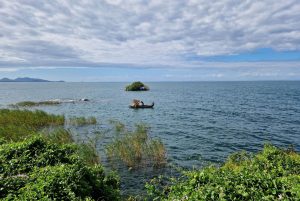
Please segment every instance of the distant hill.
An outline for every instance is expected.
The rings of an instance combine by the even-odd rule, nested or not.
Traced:
[[[25,78],[18,78],[14,79],[4,78],[0,79],[0,82],[65,82],[63,81],[52,81],[46,80],[35,78],[23,77]]]

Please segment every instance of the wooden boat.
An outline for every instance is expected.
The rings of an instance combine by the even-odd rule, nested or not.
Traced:
[[[140,109],[153,108],[154,106],[154,102],[150,105],[130,105],[129,107],[133,109]]]

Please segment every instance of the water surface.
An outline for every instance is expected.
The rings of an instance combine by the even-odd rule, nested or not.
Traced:
[[[40,101],[52,99],[72,99],[89,98],[90,102],[65,103],[58,106],[38,107],[51,113],[62,114],[69,116],[95,116],[101,123],[101,127],[86,128],[77,134],[80,135],[85,132],[91,132],[91,129],[105,129],[109,119],[120,120],[130,127],[139,122],[144,122],[151,126],[151,136],[161,138],[167,148],[169,161],[173,164],[186,168],[199,167],[208,162],[223,162],[229,154],[241,150],[255,152],[262,149],[264,143],[270,143],[280,146],[294,145],[296,149],[300,151],[300,81],[269,81],[267,82],[173,82],[147,83],[151,90],[147,92],[125,92],[124,88],[127,83],[0,83],[0,107],[7,107],[8,104],[26,100],[35,101]],[[155,108],[135,110],[127,108],[133,98],[143,100],[145,104],[155,101]],[[99,149],[103,151],[103,143],[109,142],[111,136],[106,136],[103,140]]]

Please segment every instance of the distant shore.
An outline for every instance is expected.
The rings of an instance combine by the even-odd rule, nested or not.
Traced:
[[[22,77],[24,78],[18,78],[14,79],[4,78],[0,79],[0,82],[65,82],[63,81],[51,81],[42,79],[36,78]]]

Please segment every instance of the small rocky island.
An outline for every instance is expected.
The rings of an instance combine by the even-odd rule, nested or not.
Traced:
[[[148,91],[149,89],[149,87],[143,83],[139,81],[135,82],[134,82],[131,84],[126,86],[125,90],[128,91]]]

